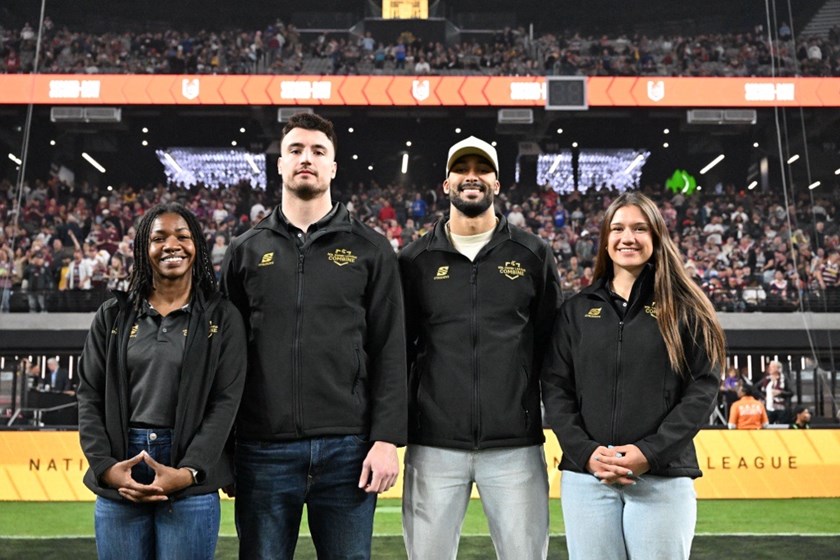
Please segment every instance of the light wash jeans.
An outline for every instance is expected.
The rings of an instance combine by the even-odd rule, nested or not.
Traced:
[[[590,474],[563,471],[561,484],[563,512],[570,560],[676,560],[689,558],[696,522],[696,496],[692,479],[685,477],[662,477],[643,475],[635,485],[620,487],[606,485]]]
[[[97,550],[100,560],[213,560],[220,523],[220,508],[218,491],[207,494],[185,497],[164,502],[146,503],[135,503],[98,497],[95,506],[95,530]],[[144,449],[156,460],[169,466],[171,451],[171,430],[139,429],[131,428],[129,432],[128,458]],[[132,470],[132,477],[144,484],[153,481],[154,473],[143,462]]]
[[[548,485],[545,458],[542,446],[491,449],[471,451],[412,445],[406,449],[403,498],[403,531],[409,560],[444,560],[456,558],[461,528],[474,482],[477,487],[488,522],[497,557],[501,560],[542,560],[546,558],[548,547]]]

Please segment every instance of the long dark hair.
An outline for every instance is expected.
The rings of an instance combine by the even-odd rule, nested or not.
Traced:
[[[665,222],[656,204],[648,197],[638,192],[628,191],[619,196],[607,209],[601,226],[599,244],[594,273],[595,278],[612,278],[614,273],[613,264],[607,249],[611,221],[618,209],[630,205],[638,207],[650,225],[653,243],[653,254],[650,260],[654,266],[654,294],[657,310],[657,322],[666,345],[671,366],[676,372],[687,373],[688,367],[680,327],[691,325],[692,337],[706,349],[712,366],[722,368],[725,364],[726,343],[724,334],[712,304],[700,288],[691,279],[686,271],[679,249],[669,236]]]
[[[129,292],[134,296],[134,304],[137,309],[141,308],[143,299],[147,299],[154,289],[152,268],[148,255],[152,225],[157,217],[163,214],[176,214],[182,217],[187,224],[192,236],[196,252],[192,268],[193,287],[200,290],[208,298],[217,291],[217,284],[208,249],[200,223],[192,212],[180,204],[176,203],[164,203],[153,207],[145,213],[138,223],[134,244],[134,265],[129,278]]]

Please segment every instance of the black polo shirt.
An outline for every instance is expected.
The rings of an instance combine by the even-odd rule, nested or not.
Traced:
[[[279,211],[279,216],[296,242],[298,248],[302,247],[310,235],[329,224],[338,209],[338,205],[334,204],[331,210],[323,217],[315,223],[310,225],[306,232],[295,226],[286,218],[282,211]]]
[[[175,423],[175,415],[180,375],[190,316],[189,304],[163,317],[145,300],[142,308],[129,336],[127,356],[127,365],[129,384],[129,421],[131,426],[142,427],[173,428]]]

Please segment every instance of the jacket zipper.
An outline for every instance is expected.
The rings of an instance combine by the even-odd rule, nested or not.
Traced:
[[[300,343],[302,324],[303,294],[304,274],[304,252],[298,247],[297,288],[295,316],[296,322],[293,343],[292,368],[293,382],[295,430],[298,437],[302,437],[303,416],[303,412],[301,400],[301,347]]]
[[[473,407],[473,447],[477,449],[480,435],[480,411],[479,407],[480,403],[478,355],[477,300],[477,265],[473,262],[470,277],[471,291],[471,332],[473,356],[473,370],[474,384]]]
[[[621,350],[623,335],[624,319],[618,322],[618,341],[616,355],[616,361],[615,374],[612,393],[611,420],[611,424],[610,443],[614,443],[616,439],[616,424],[618,416],[616,408],[617,406],[617,397],[620,380],[621,366]]]

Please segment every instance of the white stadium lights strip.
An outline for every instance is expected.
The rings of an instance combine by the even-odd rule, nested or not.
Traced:
[[[724,154],[721,154],[713,160],[702,169],[698,172],[702,175],[706,173],[726,157]]]
[[[401,172],[402,174],[406,174],[408,170],[408,167],[409,157],[408,153],[403,153],[402,157],[401,168]]]
[[[820,186],[821,185],[821,181],[816,181],[810,185],[808,186],[809,190],[812,190]]]
[[[91,156],[87,152],[82,152],[82,157],[87,161],[95,168],[102,173],[106,173],[106,169],[98,162]]]
[[[18,165],[22,165],[22,160],[13,154],[9,152],[8,157],[9,159]]]
[[[839,168],[835,170],[834,174],[836,175],[840,175],[840,168]]]
[[[794,155],[790,157],[787,161],[788,164],[791,164],[797,161],[800,157],[798,154],[794,154]]]
[[[755,180],[754,180],[747,186],[748,190],[753,190],[758,184],[759,183]]]

